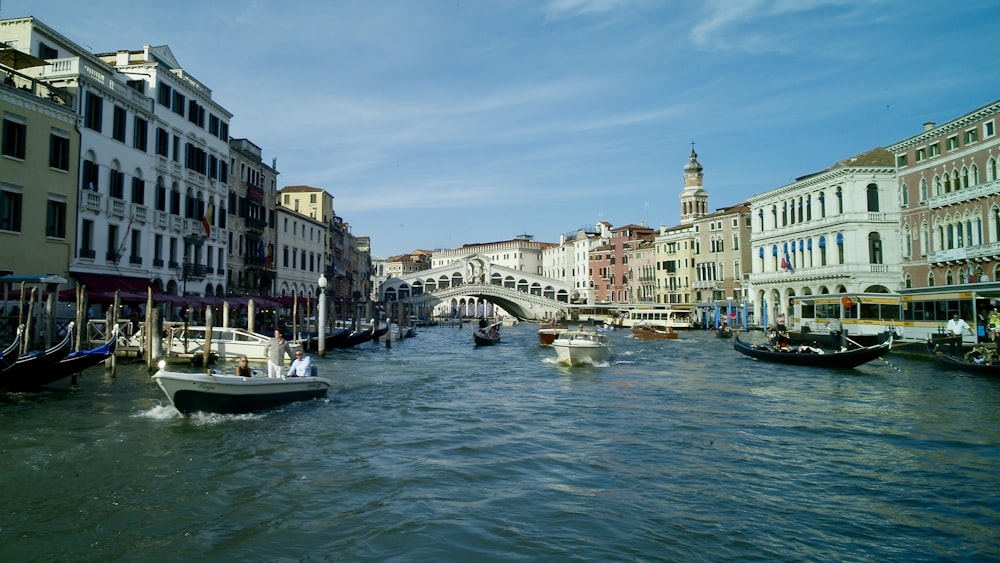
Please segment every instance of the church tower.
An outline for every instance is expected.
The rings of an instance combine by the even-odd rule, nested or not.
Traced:
[[[681,205],[681,224],[689,224],[708,213],[708,192],[703,189],[703,167],[697,160],[697,156],[692,144],[692,148],[688,162],[684,167],[684,189],[680,195]]]

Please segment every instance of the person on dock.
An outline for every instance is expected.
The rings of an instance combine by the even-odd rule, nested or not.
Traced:
[[[311,360],[309,356],[305,355],[301,349],[295,350],[295,358],[291,365],[288,373],[288,377],[304,377],[311,376]]]
[[[268,378],[280,378],[283,362],[283,358],[287,355],[289,359],[294,360],[289,344],[284,338],[280,330],[275,329],[273,338],[269,340],[265,347],[265,352],[268,362]]]
[[[237,363],[236,374],[237,376],[248,377],[252,377],[252,372],[249,366],[247,356],[244,355],[239,358]]]

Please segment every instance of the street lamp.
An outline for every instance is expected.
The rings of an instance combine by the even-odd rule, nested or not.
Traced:
[[[320,298],[318,306],[317,322],[318,326],[318,353],[320,358],[325,358],[326,348],[325,342],[326,330],[326,301],[325,292],[328,282],[328,280],[322,272],[318,280],[318,285],[320,289]]]

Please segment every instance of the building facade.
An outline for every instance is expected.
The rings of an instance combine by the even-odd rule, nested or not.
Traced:
[[[230,166],[231,174],[228,198],[227,253],[228,258],[227,293],[235,295],[273,295],[276,276],[274,266],[275,238],[275,208],[278,174],[273,161],[271,166],[266,165],[261,158],[261,149],[248,139],[230,139]]]
[[[1000,120],[1000,101],[996,101],[943,124],[926,123],[920,133],[889,146],[888,150],[894,155],[901,209],[901,255],[903,263],[903,287],[916,289],[939,286],[960,286],[971,283],[997,281],[1000,276],[1000,176],[998,172],[1000,141],[997,131]]]
[[[8,78],[7,83],[0,85],[0,136],[0,246],[4,249],[0,263],[0,276],[9,274],[26,275],[56,274],[69,279],[68,265],[74,254],[76,230],[74,220],[77,203],[77,178],[79,163],[80,136],[76,128],[75,97],[67,91],[58,91],[12,68],[5,67],[0,70]]]
[[[892,154],[884,149],[878,148],[843,161],[824,171],[799,178],[794,183],[751,197],[748,204],[752,211],[751,241],[753,260],[750,295],[759,318],[765,312],[772,320],[778,315],[791,316],[792,301],[796,296],[862,292],[887,293],[898,289],[902,277],[899,250],[900,209]]]

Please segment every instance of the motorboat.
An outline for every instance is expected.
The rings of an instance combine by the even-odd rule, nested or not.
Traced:
[[[632,326],[632,331],[633,337],[646,340],[653,339],[678,339],[678,333],[671,327],[667,325],[654,325],[643,322]]]
[[[579,365],[587,365],[604,364],[608,362],[614,353],[614,348],[608,336],[599,332],[578,330],[580,331],[569,331],[561,334],[553,341],[552,346],[556,353],[557,361],[562,364],[574,366]]]
[[[220,360],[235,360],[245,355],[250,361],[265,361],[267,344],[270,337],[243,329],[228,327],[212,327],[210,353],[215,355]],[[205,326],[189,326],[179,325],[170,328],[165,346],[167,356],[186,358],[202,356],[204,352],[207,330]],[[288,340],[289,347],[292,352],[300,346],[299,342]]]
[[[154,380],[177,410],[184,414],[199,412],[227,414],[239,414],[255,412],[295,402],[326,397],[333,383],[329,380],[318,376],[270,378],[259,374],[249,377],[245,377],[217,372],[201,373],[187,373],[167,371],[165,362],[160,361],[158,372],[153,375]],[[316,368],[312,365],[312,373],[316,374]]]
[[[558,336],[560,334],[570,330],[566,324],[557,321],[541,322],[538,330],[539,346],[551,346],[553,342]]]

